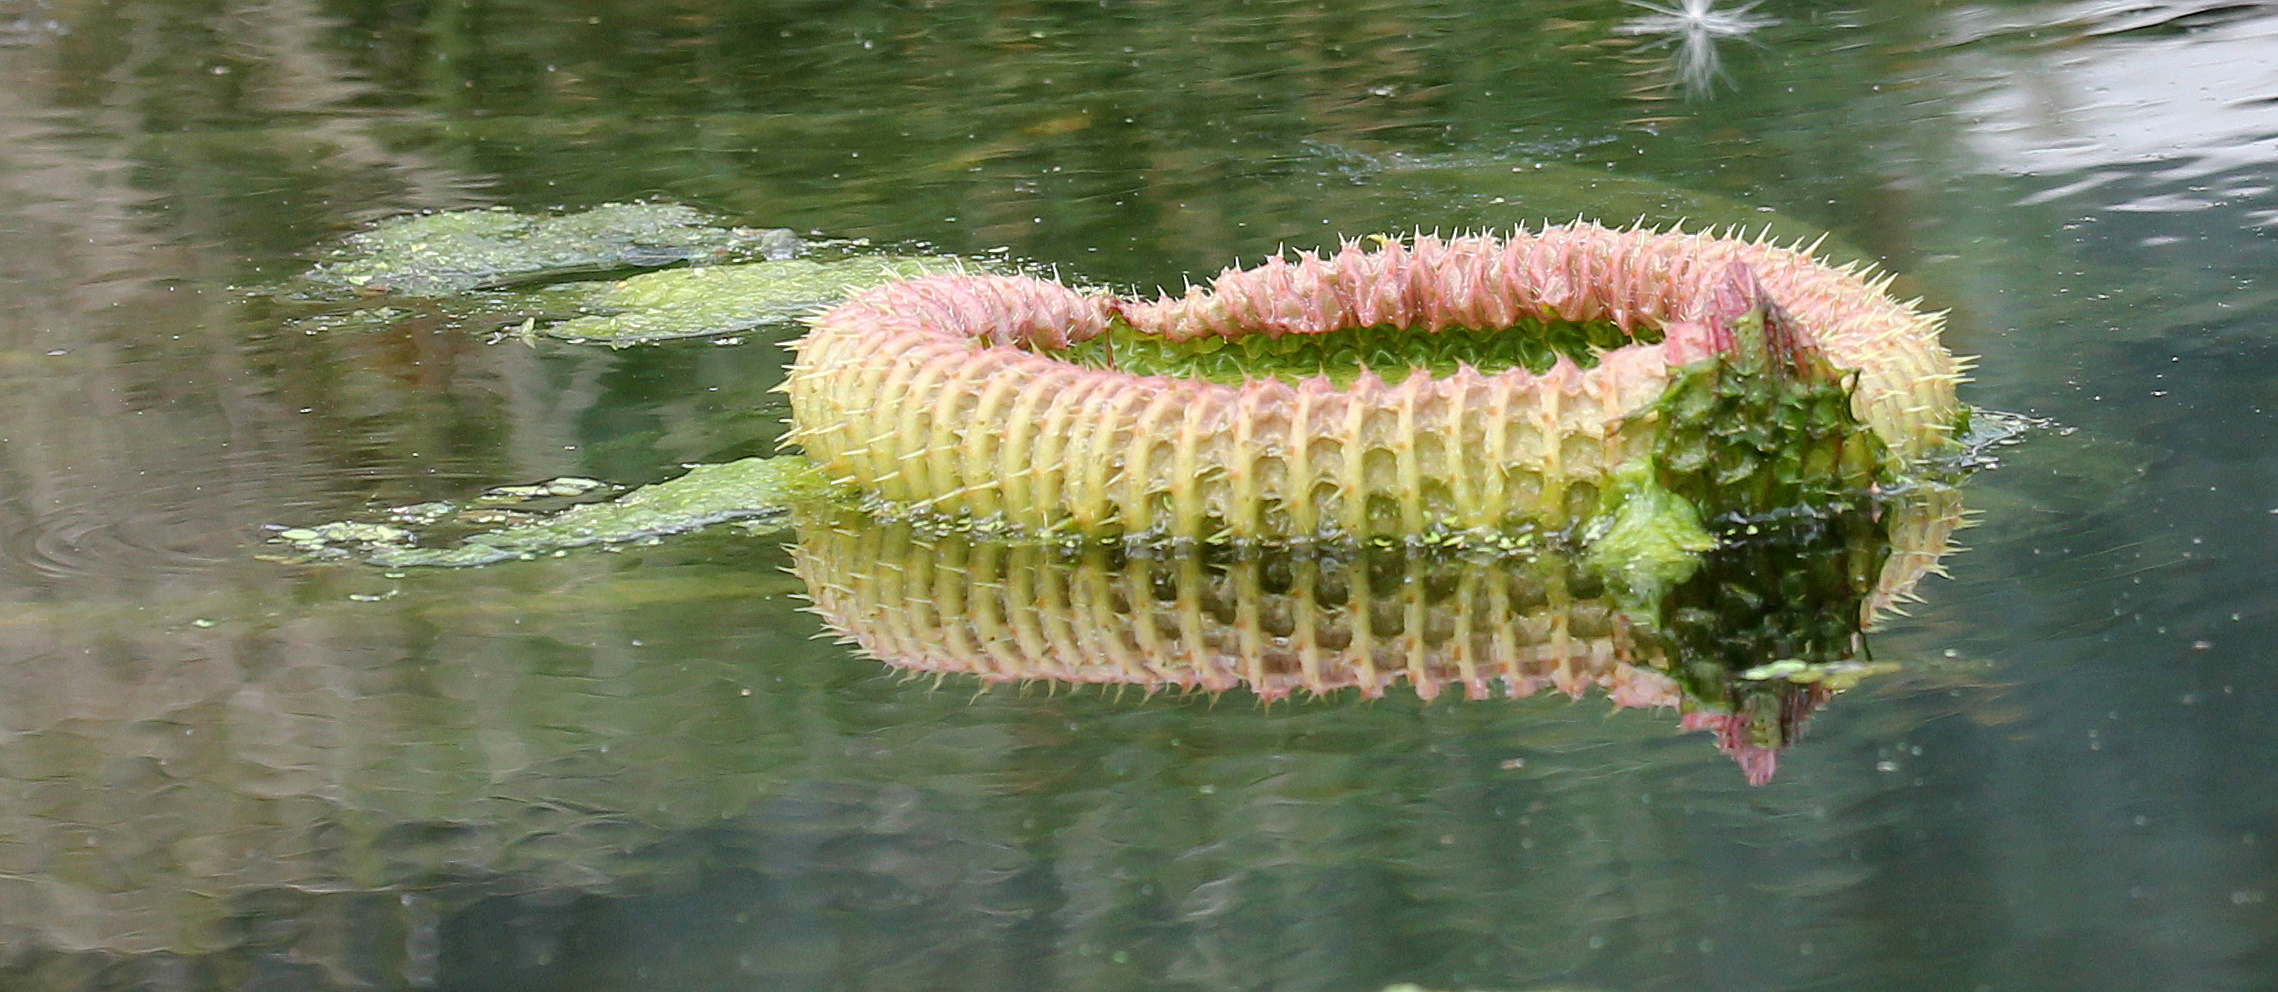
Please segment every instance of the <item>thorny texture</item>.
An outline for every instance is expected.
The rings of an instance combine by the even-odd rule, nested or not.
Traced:
[[[999,520],[1015,529],[1243,540],[1490,530],[1532,523],[1562,528],[1593,512],[1615,467],[1652,454],[1659,400],[1678,369],[1735,353],[1734,315],[1752,310],[1765,316],[1763,342],[1785,370],[1807,349],[1856,379],[1852,411],[1882,439],[1894,474],[1948,445],[1961,410],[1953,393],[1961,369],[1938,342],[1939,319],[1887,298],[1884,280],[1821,264],[1802,249],[1704,235],[1575,224],[1511,236],[1419,237],[1228,271],[1179,297],[1139,303],[1022,277],[945,275],[872,289],[824,315],[801,342],[789,381],[796,441],[836,480],[909,510]],[[1393,384],[1367,372],[1343,389],[1322,378],[1223,385],[1079,367],[1053,354],[1122,324],[1168,341],[1305,334],[1384,326],[1437,331],[1509,327],[1521,318],[1612,322],[1631,333],[1657,328],[1664,340],[1618,347],[1587,371],[1563,357],[1546,372],[1460,370],[1440,379],[1419,372]]]

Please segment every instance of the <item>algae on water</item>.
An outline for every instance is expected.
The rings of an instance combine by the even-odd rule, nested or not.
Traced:
[[[418,297],[441,296],[568,275],[687,262],[722,262],[755,259],[788,259],[802,251],[800,241],[790,230],[729,227],[686,206],[674,204],[609,204],[582,212],[556,216],[527,215],[502,208],[442,212],[388,220],[347,238],[335,256],[306,273],[311,281],[346,289]]]

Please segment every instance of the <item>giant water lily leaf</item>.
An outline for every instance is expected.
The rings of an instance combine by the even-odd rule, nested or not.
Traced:
[[[623,544],[733,520],[780,521],[793,504],[827,492],[828,484],[810,462],[798,455],[772,458],[749,458],[723,464],[699,466],[673,480],[642,487],[610,501],[578,505],[557,514],[474,535],[456,548],[383,547],[372,552],[371,561],[383,565],[473,566],[589,545]]]
[[[677,478],[637,488],[605,502],[582,503],[552,511],[524,509],[516,505],[551,497],[575,497],[608,489],[596,480],[566,478],[531,486],[504,487],[470,503],[434,502],[391,510],[388,523],[345,521],[282,530],[270,540],[291,553],[268,556],[282,561],[364,559],[383,566],[476,566],[596,545],[624,545],[740,519],[758,531],[781,527],[792,506],[828,496],[833,489],[807,459],[794,455],[698,466]],[[423,546],[419,542],[441,532],[465,533],[470,526],[476,530],[453,546]]]
[[[445,212],[392,219],[347,238],[338,253],[306,274],[311,281],[346,289],[420,297],[443,296],[475,289],[512,285],[574,274],[679,263],[789,258],[800,250],[799,240],[787,229],[751,229],[726,226],[689,207],[673,204],[611,204],[578,213],[551,217],[517,213],[502,208]]]
[[[614,204],[551,218],[498,209],[446,212],[390,220],[348,238],[330,260],[307,272],[309,282],[357,291],[354,297],[321,300],[322,311],[294,320],[294,326],[309,332],[387,330],[412,317],[478,333],[518,328],[526,340],[537,335],[621,345],[728,334],[811,316],[857,291],[895,279],[964,268],[969,262],[945,256],[883,254],[859,242],[828,242],[824,257],[797,257],[811,248],[784,229],[759,230],[724,226],[683,205]],[[603,282],[583,278],[586,274],[685,262],[693,265]]]
[[[617,282],[564,284],[538,292],[542,308],[556,313],[569,308],[589,313],[538,328],[547,335],[572,340],[603,342],[618,346],[729,333],[808,316],[842,300],[850,293],[893,280],[961,268],[958,259],[932,256],[861,255],[826,261],[791,259],[699,267],[641,274]]]

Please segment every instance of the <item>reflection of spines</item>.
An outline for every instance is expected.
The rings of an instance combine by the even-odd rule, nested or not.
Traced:
[[[1529,695],[1547,686],[1578,697],[1595,686],[1624,706],[1675,705],[1674,684],[1642,663],[1640,644],[1600,583],[1573,563],[1554,558],[1481,565],[1390,548],[1367,549],[1350,558],[1280,554],[1138,556],[1096,544],[1076,549],[926,537],[906,526],[804,526],[795,561],[814,594],[816,612],[873,656],[907,669],[968,674],[990,681],[1051,680],[1223,691],[1246,686],[1264,700],[1353,689],[1372,697],[1405,680],[1427,699],[1454,686],[1473,698]]]
[[[1775,774],[1779,751],[1799,738],[1809,717],[1833,698],[1835,691],[1821,684],[1777,686],[1776,691],[1744,697],[1732,710],[1694,709],[1685,712],[1680,722],[1684,730],[1712,732],[1718,749],[1735,759],[1752,785],[1766,785]]]
[[[909,672],[972,676],[988,683],[1039,682],[1219,692],[1245,687],[1264,701],[1345,691],[1375,698],[1404,681],[1426,700],[1453,689],[1470,698],[1531,695],[1547,688],[1578,697],[1595,687],[1620,707],[1678,707],[1688,729],[1707,730],[1759,782],[1770,775],[1777,753],[1842,686],[1870,671],[1863,633],[1876,616],[1932,570],[1961,516],[1953,491],[1924,487],[1873,509],[1771,522],[1702,556],[1691,576],[1641,602],[1569,552],[1478,558],[1376,544],[1337,552],[990,541],[823,508],[806,511],[793,561],[827,627],[869,655]]]
[[[1905,613],[1902,604],[1921,601],[1916,589],[1923,577],[1948,575],[1941,558],[1960,549],[1953,541],[1953,534],[1973,523],[1962,507],[1960,491],[1951,485],[1920,485],[1895,498],[1883,518],[1890,554],[1873,589],[1862,605],[1862,622],[1872,626],[1880,617]]]

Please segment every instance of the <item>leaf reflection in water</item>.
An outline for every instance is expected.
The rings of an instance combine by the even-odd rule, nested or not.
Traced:
[[[1959,496],[1948,487],[1923,487],[1875,508],[1754,524],[1702,556],[1688,578],[1645,590],[1609,577],[1585,556],[1554,548],[1517,555],[1462,555],[1399,546],[1141,549],[1110,543],[1075,545],[995,542],[823,508],[805,512],[794,557],[818,615],[860,650],[897,668],[999,682],[1045,682],[1220,692],[1243,689],[1270,703],[1297,695],[1378,697],[1403,681],[1426,700],[1452,688],[1470,699],[1529,696],[1548,687],[1579,698],[1594,687],[1619,707],[1676,708],[1687,730],[1710,730],[1756,785],[1770,781],[1779,751],[1796,739],[1809,715],[1860,678],[1891,667],[1871,660],[1865,633],[1937,565],[1961,519]]]

